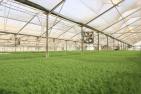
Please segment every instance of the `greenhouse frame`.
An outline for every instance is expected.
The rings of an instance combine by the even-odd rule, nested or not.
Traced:
[[[28,0],[1,0],[1,10],[0,17],[1,23],[0,27],[1,39],[1,51],[8,50],[6,51],[11,51],[18,50],[16,51],[25,50],[37,51],[39,50],[43,51],[48,49],[51,50],[63,50],[68,49],[66,50],[89,49],[96,49],[98,50],[106,47],[108,49],[113,49],[118,46],[122,49],[126,49],[133,46],[136,43],[140,41],[140,1],[136,0],[132,1],[116,0],[100,0],[90,1],[92,0],[86,2],[82,0],[78,1],[76,0],[72,1],[58,0]],[[81,36],[84,31],[90,32],[94,32],[94,44],[88,44],[82,43],[83,37]],[[131,5],[126,7],[126,4]],[[69,6],[74,5],[71,7]],[[79,6],[76,5],[79,4]],[[17,44],[20,43],[20,45]]]
[[[0,0],[0,94],[141,94],[141,0]]]

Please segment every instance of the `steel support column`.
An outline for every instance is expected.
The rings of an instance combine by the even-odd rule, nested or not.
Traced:
[[[123,50],[125,50],[125,44],[123,42]]]
[[[115,48],[115,40],[113,38],[113,51]]]
[[[123,51],[124,49],[124,42],[123,44]]]
[[[36,51],[40,52],[39,51],[39,37],[37,37],[36,40]]]
[[[106,36],[107,38],[107,50],[109,50],[109,41],[108,36]]]
[[[123,42],[120,42],[121,50],[123,50],[122,43]]]
[[[15,47],[14,51],[16,52],[16,51],[17,43],[16,45],[17,41],[17,35],[14,34],[14,49]]]
[[[124,44],[124,48],[126,51],[126,44]]]
[[[123,51],[123,43],[121,43],[121,48]]]
[[[75,50],[77,50],[77,42],[75,40],[74,44],[75,42]]]
[[[49,22],[48,24],[49,19],[49,15],[50,14],[46,13],[46,57],[47,59],[49,55],[48,50],[48,26]]]
[[[66,47],[65,48],[66,53],[67,51],[67,39],[65,42],[66,46],[65,44]]]
[[[53,48],[55,52],[55,47],[56,49],[55,44],[55,38],[53,38]]]
[[[127,50],[127,47],[125,43],[125,50]]]
[[[120,45],[118,40],[117,43],[118,41],[118,47],[120,51]]]
[[[81,25],[81,51],[83,54],[84,46],[84,40],[83,31],[83,27]]]
[[[86,24],[79,22],[73,20],[69,18],[67,18],[57,13],[53,12],[51,12],[50,11],[43,7],[42,6],[30,1],[26,0],[14,0],[19,2],[27,5],[35,8],[46,12],[47,13],[49,13],[50,12],[50,15],[51,14],[60,18],[62,18],[66,20],[77,24],[85,27],[95,31],[97,32],[101,32],[100,33],[108,36],[117,40],[118,41],[125,43],[125,42],[122,41],[116,38],[115,38],[112,36],[105,33],[90,26]],[[127,42],[127,44],[128,44],[128,43]],[[130,45],[130,44],[129,43],[129,45]]]
[[[124,42],[122,45],[123,51],[124,49]]]
[[[95,32],[93,32],[93,50],[95,50],[94,41],[95,43]]]
[[[127,50],[127,45],[125,43],[125,50]]]
[[[99,47],[100,47],[99,44],[100,44],[99,37],[99,32],[96,33],[98,34],[97,37],[98,38],[97,41],[98,39],[97,43],[98,41],[97,46],[97,50],[99,51],[100,50]]]

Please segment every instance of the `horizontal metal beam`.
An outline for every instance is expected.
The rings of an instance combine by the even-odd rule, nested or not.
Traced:
[[[27,23],[27,21],[22,20],[13,18],[7,17],[7,19],[14,20],[15,21]],[[49,30],[54,29],[52,28],[60,22],[62,21],[60,20],[58,21],[54,24],[54,25],[49,28]],[[29,24],[35,25],[38,26],[42,26],[36,23],[31,22]],[[44,34],[46,33],[44,31],[40,36],[40,37]],[[6,18],[4,16],[0,16],[0,18]]]
[[[113,35],[118,34],[126,34],[131,33],[132,34],[141,33],[141,32],[125,32],[123,33],[116,33]]]
[[[34,15],[23,27],[16,33],[19,34],[30,22],[39,14]]]
[[[127,32],[131,33],[132,34],[134,33],[129,32],[133,30],[134,32],[137,28],[141,27],[139,26],[136,27],[131,30],[128,30],[128,31],[121,33],[123,34],[117,37],[118,38],[119,38],[125,35],[125,34],[129,34]],[[115,34],[117,34],[116,32]]]
[[[136,34],[141,33],[141,32],[138,31],[134,32],[129,32],[132,30],[127,31],[122,33],[116,33],[113,35],[119,34],[123,34],[117,37],[118,38],[119,38],[126,34]],[[134,27],[133,31],[137,30],[135,29]],[[140,30],[141,30],[141,29],[140,28]]]
[[[24,34],[20,33],[17,35],[21,35],[34,37],[41,37],[36,35]],[[65,39],[63,39],[50,37],[48,38],[53,39],[64,40],[65,42],[65,40],[74,42],[78,42],[80,41],[76,41]],[[14,34],[14,35],[18,33],[4,31],[0,31],[0,33],[10,34]],[[43,37],[41,38],[45,38],[47,37]]]
[[[124,39],[122,40],[126,40],[131,42],[132,40],[132,44],[134,41],[134,43],[138,41],[139,40],[141,39],[134,37],[136,36],[132,36],[132,39],[128,37],[127,37]]]
[[[120,39],[122,39],[122,40],[128,37],[132,36],[132,38],[129,39],[132,39],[133,37],[134,36],[138,37],[136,36],[138,35],[129,34],[128,35]]]
[[[136,22],[140,21],[141,19],[141,18],[140,18],[136,20],[129,24],[128,24],[120,29],[110,34],[112,35],[118,32],[119,32],[129,26],[135,23]]]
[[[131,16],[132,15],[133,15],[141,10],[141,8],[139,8],[139,9],[133,12],[119,20],[115,22],[109,26],[103,29],[102,31],[104,31],[116,24]]]
[[[53,8],[50,12],[54,11],[55,9],[65,2],[65,0],[60,1],[54,8],[53,6]]]
[[[70,30],[75,26],[71,26],[71,27],[56,37],[58,38],[69,31]]]
[[[125,40],[126,38],[130,40],[128,41],[132,40],[137,41],[134,39],[138,37],[136,35],[132,35],[132,38],[128,37],[122,39]]]
[[[7,20],[8,19],[16,21],[21,22],[27,23],[28,22],[23,20],[10,17],[7,17]],[[29,23],[33,25],[42,26],[36,23],[31,22]],[[5,16],[0,16],[0,18],[6,18]]]
[[[78,35],[82,33],[80,32],[76,34],[71,37],[70,39],[72,39]]]
[[[75,21],[69,18],[65,17],[62,15],[55,12],[51,12],[51,14],[59,17],[71,22],[75,23],[79,25],[90,29],[105,35],[116,40],[129,45],[131,44],[127,43],[126,43],[120,40],[115,38],[112,36],[100,31],[101,30],[98,30],[90,26],[80,22]],[[49,13],[50,11],[43,7],[38,4],[35,3],[28,0],[14,0],[16,1],[29,6],[43,11],[46,13]]]
[[[55,29],[52,27],[54,27],[63,20],[60,20],[58,21],[53,25],[50,27],[49,26],[49,30]],[[41,37],[46,33],[44,32],[39,36]],[[49,35],[51,32],[52,31],[49,31]]]
[[[105,11],[94,18],[85,24],[88,24],[101,16],[109,11],[117,6],[125,0],[121,0],[121,1],[111,7]]]

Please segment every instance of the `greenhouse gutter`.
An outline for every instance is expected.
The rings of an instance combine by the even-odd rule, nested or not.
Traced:
[[[103,32],[92,27],[86,24],[81,23],[73,20],[69,18],[65,17],[64,16],[54,12],[50,11],[43,7],[38,4],[32,2],[27,0],[14,0],[16,1],[29,6],[40,10],[46,12],[44,13],[49,13],[53,15],[57,16],[66,20],[77,24],[84,27],[88,28],[95,31],[105,35],[111,38],[123,43],[128,45],[133,46],[131,44],[127,43],[116,38]]]

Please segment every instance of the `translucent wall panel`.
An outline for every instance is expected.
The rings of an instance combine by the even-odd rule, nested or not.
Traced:
[[[24,25],[26,23],[22,22],[9,19],[6,19],[5,28],[5,30],[9,32],[13,32],[17,33]]]
[[[41,26],[37,26],[32,24],[28,24],[20,33],[32,35],[41,35],[42,31],[41,30]]]

